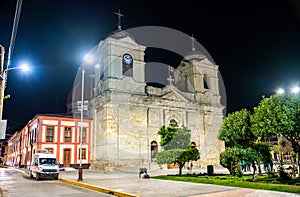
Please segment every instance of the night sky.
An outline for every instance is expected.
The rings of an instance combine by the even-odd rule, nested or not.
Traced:
[[[16,70],[9,72],[6,94],[10,94],[12,98],[5,100],[3,118],[8,120],[8,134],[24,127],[34,115],[42,113],[59,113],[66,112],[66,106],[67,96],[73,85],[74,79],[85,54],[117,28],[117,18],[114,13],[120,9],[125,16],[122,20],[122,29],[127,29],[142,26],[161,26],[171,28],[193,36],[206,49],[217,64],[225,84],[227,99],[227,113],[244,108],[252,109],[256,105],[263,95],[267,96],[274,93],[278,87],[289,88],[300,83],[300,4],[297,0],[267,1],[256,0],[246,1],[217,1],[213,0],[199,1],[182,1],[178,3],[174,1],[128,1],[72,0],[23,0],[21,14],[13,53],[11,66],[15,66],[22,60],[27,60],[32,68],[31,73],[24,74]],[[10,39],[17,0],[0,0],[0,42],[6,49],[7,55]],[[155,57],[150,55],[149,61]]]

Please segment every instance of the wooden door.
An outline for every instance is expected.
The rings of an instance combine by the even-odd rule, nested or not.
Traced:
[[[71,150],[69,149],[64,149],[64,159],[63,157],[64,161],[64,165],[63,163],[64,167],[70,167],[70,165],[71,161],[70,163],[71,155]]]

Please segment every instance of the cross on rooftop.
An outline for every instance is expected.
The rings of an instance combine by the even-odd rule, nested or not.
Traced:
[[[115,13],[118,17],[118,30],[121,30],[121,17],[126,17],[122,14],[121,13],[119,8],[118,13],[115,12],[114,15]]]
[[[169,85],[172,86],[173,84],[174,79],[173,79],[171,75],[168,75],[170,76],[166,79],[169,81]]]

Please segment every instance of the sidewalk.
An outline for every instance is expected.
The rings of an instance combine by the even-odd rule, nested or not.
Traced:
[[[276,196],[281,197],[299,197],[300,195],[288,193],[263,190],[259,190],[231,187],[221,186],[208,184],[190,183],[184,182],[153,179],[145,179],[139,178],[138,172],[131,171],[113,172],[103,172],[95,170],[83,170],[83,181],[77,181],[78,177],[78,171],[74,169],[66,169],[66,171],[61,171],[60,176],[60,181],[75,185],[108,193],[109,192],[117,196],[135,196],[148,197],[152,196],[163,197],[216,197],[225,197],[229,196],[234,197],[241,197],[245,196],[250,197],[255,197],[259,196],[270,197]],[[173,174],[177,174],[179,169],[170,169],[168,170],[159,170],[147,171],[150,176]],[[213,173],[227,173],[226,169],[215,169]],[[206,172],[206,169],[197,169],[194,173]],[[183,174],[187,172],[187,170],[183,170]]]

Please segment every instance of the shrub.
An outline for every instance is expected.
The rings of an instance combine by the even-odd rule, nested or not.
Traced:
[[[266,173],[267,175],[267,177],[272,178],[276,178],[277,176],[275,172],[270,170],[269,168]]]
[[[279,179],[284,180],[282,181],[286,181],[291,180],[291,177],[289,173],[285,172],[283,166],[280,166],[278,171],[279,173]]]

